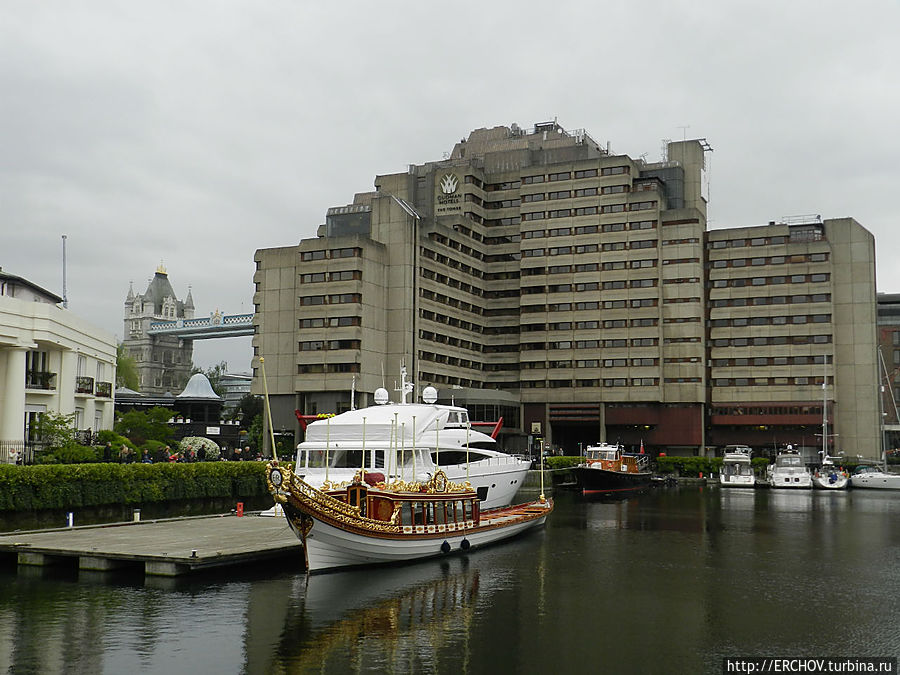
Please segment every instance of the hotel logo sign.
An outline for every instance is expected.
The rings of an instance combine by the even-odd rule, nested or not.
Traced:
[[[462,195],[459,190],[460,181],[458,176],[453,173],[449,172],[438,178],[435,193],[435,216],[443,216],[455,214],[462,212]]]

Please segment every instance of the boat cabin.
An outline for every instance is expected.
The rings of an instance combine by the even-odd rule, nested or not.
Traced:
[[[621,446],[615,445],[602,444],[598,446],[589,446],[584,453],[586,464],[595,468],[622,473],[640,473],[647,470],[649,459],[646,455],[623,454]]]
[[[396,483],[390,487],[381,482],[371,483],[371,472],[365,472],[363,481],[355,479],[350,485],[326,491],[329,496],[359,509],[360,517],[400,526],[405,534],[426,534],[467,530],[478,526],[480,522],[479,499],[475,491],[447,481],[445,473],[439,471],[427,483]]]

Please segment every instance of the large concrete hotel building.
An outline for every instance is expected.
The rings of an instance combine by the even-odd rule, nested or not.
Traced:
[[[255,372],[263,356],[278,428],[294,428],[293,413],[339,412],[348,408],[354,377],[357,407],[373,403],[372,392],[383,384],[392,389],[403,363],[419,387],[434,385],[443,399],[467,405],[475,418],[504,416],[507,449],[520,450],[537,436],[568,453],[602,439],[674,454],[709,454],[727,444],[745,443],[762,452],[790,443],[804,447],[811,458],[820,446],[825,400],[832,448],[871,456],[878,439],[874,237],[851,218],[825,219],[816,216],[735,229],[707,230],[704,186],[706,142],[700,139],[668,143],[665,160],[654,164],[611,152],[583,132],[567,132],[553,121],[526,131],[514,125],[477,130],[455,145],[448,159],[410,166],[407,172],[376,177],[374,191],[357,194],[350,205],[330,208],[316,236],[291,246],[256,251]]]

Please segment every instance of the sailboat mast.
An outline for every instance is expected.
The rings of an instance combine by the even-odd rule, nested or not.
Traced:
[[[823,410],[822,433],[823,444],[822,447],[822,464],[824,468],[828,454],[828,434],[827,411],[827,355],[823,355],[823,381],[822,385],[823,393]]]

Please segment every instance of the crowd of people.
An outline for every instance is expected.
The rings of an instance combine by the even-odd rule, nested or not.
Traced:
[[[196,450],[189,446],[183,450],[174,450],[168,445],[161,447],[152,453],[148,449],[143,450],[139,456],[133,448],[123,444],[118,452],[113,449],[112,444],[108,442],[104,450],[104,461],[124,464],[137,463],[186,463],[215,460],[222,461],[259,461],[263,459],[261,454],[252,452],[249,446],[234,449],[222,448],[218,458],[208,458],[206,450],[202,445]]]

